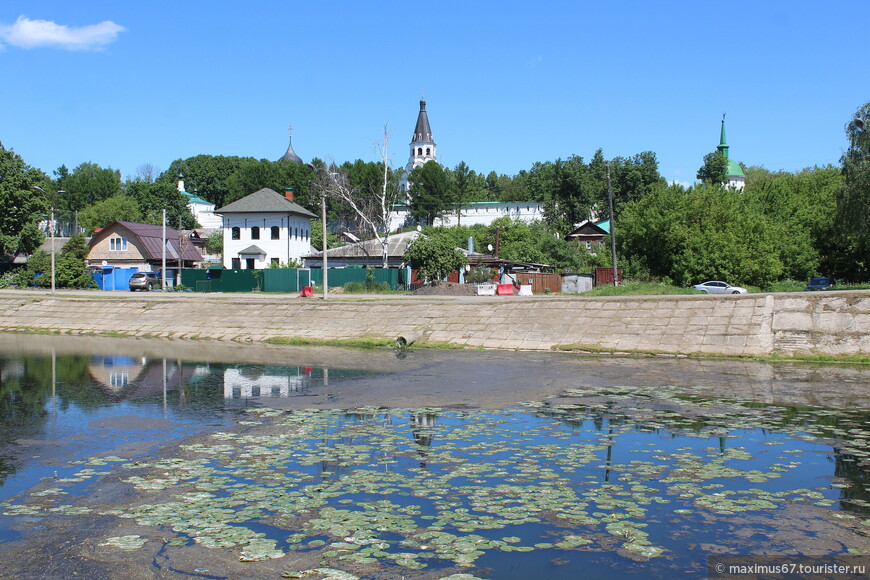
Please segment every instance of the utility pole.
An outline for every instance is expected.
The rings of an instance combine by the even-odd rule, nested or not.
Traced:
[[[607,187],[610,217],[610,227],[611,247],[613,274],[613,285],[618,287],[618,274],[615,239],[615,222],[614,215],[610,170],[610,163],[608,160],[606,163]]]
[[[321,208],[322,230],[322,276],[323,288],[322,299],[325,300],[328,298],[328,275],[327,252],[326,200],[325,189],[321,183]]]
[[[166,246],[167,242],[166,237],[166,211],[164,208],[162,211],[162,250],[161,269],[162,267],[161,276],[161,289],[164,290],[166,289]]]
[[[321,173],[321,169],[310,163],[305,164],[316,173],[321,192],[321,210],[322,232],[322,278],[323,288],[322,299],[326,300],[328,297],[328,292],[327,235],[326,208],[326,185],[323,181],[324,177]],[[324,170],[328,171],[328,167]]]
[[[51,196],[50,201],[49,228],[51,243],[50,249],[51,259],[51,282],[51,294],[55,294],[56,282],[56,278],[55,273],[56,269],[55,262],[55,235],[54,212],[54,204],[56,195],[66,192],[63,190],[56,190]],[[33,186],[33,189],[43,194],[46,193],[44,189],[38,186]]]
[[[178,230],[179,234],[179,244],[178,267],[178,273],[177,284],[181,284],[181,280],[183,264],[184,242],[184,236],[182,228],[182,218],[179,214],[179,226]]]

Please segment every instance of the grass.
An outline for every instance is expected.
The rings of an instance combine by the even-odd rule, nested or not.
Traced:
[[[696,291],[691,288],[683,288],[661,283],[645,282],[633,282],[629,281],[620,286],[600,285],[595,287],[588,291],[582,293],[581,295],[585,297],[602,297],[617,296],[640,295],[702,295],[703,293]]]
[[[622,286],[603,285],[597,286],[579,295],[586,297],[605,297],[643,295],[704,295],[703,292],[696,291],[690,287],[679,287],[667,284],[650,282],[639,282],[627,281]],[[804,292],[807,281],[783,280],[771,284],[763,288],[750,286],[746,288],[751,293],[757,293]],[[870,283],[863,284],[837,284],[832,290],[859,290],[870,289]]]
[[[348,282],[342,286],[343,293],[352,294],[387,294],[394,293],[386,282]]]
[[[870,357],[863,355],[827,355],[815,353],[799,353],[786,355],[779,353],[767,355],[753,355],[743,354],[735,355],[708,353],[679,353],[649,350],[623,350],[603,347],[596,345],[573,343],[553,346],[551,350],[563,352],[580,352],[594,354],[622,354],[632,356],[658,356],[703,359],[714,359],[749,360],[772,363],[790,362],[801,363],[832,364],[840,364],[861,366],[870,364]]]
[[[342,339],[325,339],[285,336],[268,338],[262,341],[269,344],[287,346],[325,346],[340,347],[363,348],[374,348],[395,347],[395,341],[391,339],[378,337],[366,337]]]

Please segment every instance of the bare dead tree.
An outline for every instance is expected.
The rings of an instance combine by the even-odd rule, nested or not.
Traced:
[[[146,163],[137,167],[135,181],[138,181],[148,183],[153,183],[159,173],[156,167],[150,163]]]
[[[376,144],[376,149],[383,165],[383,180],[380,192],[373,194],[366,192],[362,192],[353,187],[346,172],[336,171],[329,173],[329,179],[325,180],[327,194],[335,198],[340,199],[347,203],[357,215],[359,222],[364,229],[369,231],[382,247],[383,261],[383,268],[388,266],[388,248],[390,233],[390,215],[398,198],[399,189],[390,183],[389,174],[390,165],[389,154],[389,132],[385,125],[383,136],[383,141]],[[335,170],[336,166],[333,162],[331,169]]]

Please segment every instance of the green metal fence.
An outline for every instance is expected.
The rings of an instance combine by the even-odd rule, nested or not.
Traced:
[[[263,272],[263,291],[268,292],[280,292],[291,293],[300,292],[303,287],[308,286],[312,286],[311,281],[311,271],[307,269],[266,269],[261,271]]]
[[[365,283],[369,274],[367,268],[341,268],[339,269],[329,269],[327,278],[330,287],[340,287],[350,282],[356,282]],[[375,282],[388,284],[391,290],[395,290],[399,282],[399,270],[394,268],[375,268],[373,270]],[[316,277],[318,285],[322,284],[322,269],[312,270],[313,277]]]
[[[260,291],[280,293],[293,293],[300,292],[304,286],[322,286],[322,269],[267,269],[261,270],[189,269],[181,272],[181,284],[198,292],[243,292]],[[340,287],[350,282],[367,282],[369,271],[364,268],[341,268],[328,270],[328,282],[330,287]],[[373,272],[374,280],[379,283],[386,283],[391,290],[396,290],[400,284],[407,284],[405,270],[386,268],[375,268]]]

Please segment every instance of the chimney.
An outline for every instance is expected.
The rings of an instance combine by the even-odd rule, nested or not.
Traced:
[[[293,202],[294,200],[294,193],[292,188],[285,188],[285,192],[284,195],[287,200]]]

